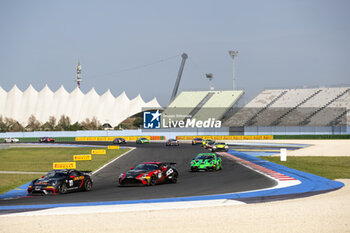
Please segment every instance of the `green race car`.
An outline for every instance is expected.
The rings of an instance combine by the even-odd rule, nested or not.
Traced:
[[[227,152],[229,148],[229,146],[224,142],[217,142],[213,144],[211,148],[212,153],[213,152],[218,151],[225,151]]]
[[[136,140],[136,144],[143,144],[150,143],[150,140],[146,138],[139,138]]]
[[[222,161],[221,157],[220,157],[214,153],[199,153],[191,162],[191,171],[208,170],[216,171],[222,169]]]

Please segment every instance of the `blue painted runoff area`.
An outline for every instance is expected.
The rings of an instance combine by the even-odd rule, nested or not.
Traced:
[[[268,197],[288,195],[292,198],[298,196],[302,196],[302,194],[310,195],[339,189],[345,185],[341,182],[330,180],[326,178],[293,169],[267,161],[239,152],[234,151],[230,149],[229,153],[240,158],[254,163],[267,168],[294,178],[301,181],[301,184],[289,187],[249,192],[236,193],[220,194],[216,195],[196,196],[188,197],[168,198],[141,200],[120,201],[104,202],[74,203],[56,204],[29,205],[13,206],[0,206],[0,210],[29,209],[38,209],[64,207],[85,206],[115,205],[130,204],[155,203],[177,202],[182,201],[194,201],[213,200],[224,199],[239,200],[251,198],[268,198]]]
[[[30,182],[27,183],[21,186],[6,193],[0,195],[0,199],[4,199],[15,198],[23,197],[27,196],[27,189],[30,183]],[[40,176],[41,175],[38,175],[38,179]]]
[[[253,193],[236,194],[238,198],[249,198],[263,196],[270,196],[298,194],[302,194],[322,192],[330,191],[338,189],[345,185],[341,182],[332,180],[319,176],[290,168],[255,157],[257,154],[251,155],[229,149],[229,153],[235,156],[245,160],[280,173],[291,177],[301,181],[301,184],[294,186],[283,188],[262,191],[252,192]]]

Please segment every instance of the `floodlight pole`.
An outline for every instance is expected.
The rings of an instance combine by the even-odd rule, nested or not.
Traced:
[[[208,73],[206,74],[205,74],[207,79],[209,80],[209,90],[213,89],[212,88],[211,82],[213,78],[213,74],[212,73]]]
[[[182,61],[180,66],[178,74],[174,87],[170,101],[170,103],[174,100],[177,94],[178,89],[181,78],[183,71],[186,59],[188,58],[188,55],[185,53],[184,53],[180,56],[182,57]]]
[[[239,56],[238,55],[238,51],[229,51],[229,55],[232,57],[233,61],[233,90],[237,89],[236,88],[236,72],[235,61],[235,57]]]

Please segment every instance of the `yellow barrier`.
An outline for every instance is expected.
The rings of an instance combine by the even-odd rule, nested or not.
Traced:
[[[91,150],[91,154],[95,154],[96,156],[96,154],[103,155],[101,154],[106,154],[106,150]]]
[[[135,141],[139,138],[146,138],[150,140],[165,140],[165,137],[163,136],[124,136],[120,137],[77,137],[76,136],[75,141],[107,141],[111,142],[112,141],[116,138],[122,138],[126,140],[127,141]]]
[[[265,135],[247,136],[234,136],[228,135],[226,136],[177,136],[176,139],[179,140],[191,140],[198,137],[203,139],[222,140],[273,140],[273,135]]]
[[[53,169],[75,169],[76,167],[76,162],[56,162],[58,163],[53,163]]]
[[[91,155],[74,155],[73,158],[74,161],[82,161],[91,160],[92,159]]]
[[[119,148],[119,146],[113,146],[109,145],[108,148],[109,149],[114,149],[118,150]]]

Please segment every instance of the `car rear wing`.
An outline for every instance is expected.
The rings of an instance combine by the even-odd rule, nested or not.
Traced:
[[[164,162],[165,165],[175,166],[177,164],[174,162]]]
[[[90,175],[92,175],[92,171],[79,171],[82,173],[86,175],[92,176]]]

